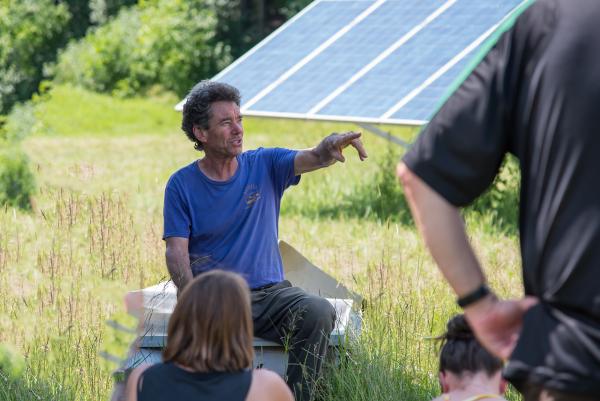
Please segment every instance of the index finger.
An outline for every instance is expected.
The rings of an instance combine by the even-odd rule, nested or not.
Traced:
[[[353,140],[360,138],[361,134],[361,132],[357,132],[349,131],[349,132],[338,134],[339,135],[337,139],[338,140],[338,144],[342,146],[346,146],[350,144]]]
[[[358,152],[360,160],[362,161],[368,157],[367,153],[361,140],[357,138],[353,140],[350,143]]]

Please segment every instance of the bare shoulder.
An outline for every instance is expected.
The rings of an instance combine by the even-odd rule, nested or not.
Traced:
[[[152,365],[140,365],[134,369],[129,375],[127,381],[125,393],[126,395],[126,401],[137,401],[137,391],[138,383],[143,372]]]
[[[291,392],[281,377],[272,371],[264,369],[253,370],[252,377],[252,381],[246,401],[293,401],[293,397]]]
[[[466,400],[470,400],[475,399],[479,400],[479,399],[487,401],[507,401],[506,399],[501,397],[502,396],[498,396],[496,397],[488,397],[482,398],[474,397],[466,398]],[[438,397],[430,401],[444,401],[448,398],[444,398],[444,395],[441,395]],[[458,399],[464,399],[464,396],[461,397],[459,394]],[[452,398],[450,399],[454,399],[456,398]]]

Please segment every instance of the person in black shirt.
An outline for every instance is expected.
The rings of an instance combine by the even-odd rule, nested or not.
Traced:
[[[163,362],[152,366],[144,365],[135,368],[128,379],[126,393],[128,401],[270,401],[294,401],[291,392],[281,377],[267,369],[252,370],[253,348],[253,325],[251,315],[250,294],[246,281],[238,274],[214,269],[197,277],[188,284],[179,297],[173,313],[169,321],[167,344],[163,352]]]
[[[431,120],[397,169],[415,219],[436,262],[457,294],[470,324],[481,343],[498,356],[509,360],[503,375],[530,399],[600,400],[600,189],[597,185],[600,168],[600,2],[596,0],[539,0],[526,8],[502,35]],[[458,208],[471,202],[491,184],[506,153],[511,153],[519,159],[521,172],[520,217],[519,223],[525,299],[512,301],[499,300],[485,285],[486,279],[467,239]]]

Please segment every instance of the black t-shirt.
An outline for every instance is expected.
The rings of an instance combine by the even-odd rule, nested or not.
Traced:
[[[169,401],[173,400],[182,401],[244,401],[248,394],[252,379],[252,370],[246,370],[235,372],[213,372],[209,373],[195,372],[189,372],[178,367],[172,363],[160,363],[152,366],[143,372],[138,383],[138,401]]]
[[[540,298],[542,303],[527,313],[520,341],[504,374],[518,387],[528,380],[559,390],[600,396],[600,185],[600,104],[600,0],[539,0],[523,13],[450,97],[426,127],[403,160],[410,169],[452,204],[460,206],[470,203],[491,184],[506,153],[510,152],[519,159],[521,171],[520,234],[525,292]]]

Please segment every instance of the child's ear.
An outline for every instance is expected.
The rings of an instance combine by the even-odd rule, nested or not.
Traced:
[[[443,371],[440,371],[438,375],[438,377],[442,393],[448,393],[449,391],[448,381],[446,375],[447,374]]]

